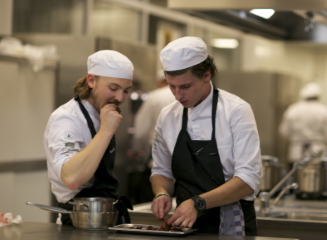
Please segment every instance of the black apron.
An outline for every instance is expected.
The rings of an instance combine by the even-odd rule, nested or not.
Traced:
[[[85,188],[80,191],[75,197],[83,198],[91,197],[95,197],[118,198],[117,189],[119,184],[117,178],[114,176],[113,171],[115,160],[116,145],[115,142],[115,136],[113,136],[110,142],[108,147],[105,152],[94,175],[94,184],[89,188]],[[127,208],[133,209],[128,197],[123,196],[118,199],[118,203],[115,205],[119,213],[118,219],[116,224],[125,223],[130,223],[130,219]],[[90,130],[93,139],[96,133],[92,119],[79,98],[75,97],[74,99],[77,101],[83,114],[87,121],[88,126]],[[69,214],[62,214],[61,220],[63,224],[72,225],[72,223]],[[59,203],[59,207],[61,207],[71,211],[73,210],[73,205],[66,203]]]
[[[218,90],[213,86],[214,90],[212,104],[212,133],[211,140],[207,140],[203,141],[199,140],[192,140],[187,132],[188,112],[188,108],[183,109],[182,128],[178,136],[172,157],[172,171],[176,180],[175,185],[175,192],[177,203],[177,205],[192,197],[212,190],[220,186],[225,183],[222,165],[219,154],[215,134],[215,121],[218,99]],[[220,216],[220,207],[217,207],[206,210],[199,215],[193,227],[198,229],[201,232],[212,233],[219,234]],[[254,206],[254,202],[250,201],[240,200],[244,215],[245,227],[245,232],[247,236],[254,236],[257,234],[256,229],[256,218]]]

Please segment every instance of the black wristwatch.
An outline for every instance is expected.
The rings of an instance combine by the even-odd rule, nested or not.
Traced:
[[[192,198],[193,202],[194,200],[194,205],[195,209],[199,212],[204,211],[206,208],[206,203],[204,199],[197,195],[193,197]]]

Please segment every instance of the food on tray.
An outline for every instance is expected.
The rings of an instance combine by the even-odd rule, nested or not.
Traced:
[[[170,230],[172,226],[170,224],[169,226],[166,220],[165,223],[164,221],[158,229],[158,231],[169,231]]]
[[[140,226],[124,227],[124,228],[129,229],[144,230],[155,231],[159,231],[176,232],[183,232],[183,230],[179,228],[170,226],[169,224],[168,226],[166,222],[159,227],[155,226],[149,226],[143,227],[145,226]]]

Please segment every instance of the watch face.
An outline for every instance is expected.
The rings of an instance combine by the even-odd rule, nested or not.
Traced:
[[[205,200],[198,196],[196,196],[192,198],[194,201],[194,207],[197,209],[195,210],[202,211],[206,209],[206,204]]]
[[[198,201],[197,204],[198,208],[202,210],[206,209],[205,208],[205,203],[203,199],[202,199]]]

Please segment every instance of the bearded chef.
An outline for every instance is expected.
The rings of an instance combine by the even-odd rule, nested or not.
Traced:
[[[163,108],[158,119],[152,154],[154,161],[151,178],[152,187],[155,197],[152,204],[152,212],[158,219],[162,219],[172,208],[172,195],[176,194],[177,206],[171,218],[167,221],[168,225],[183,227],[195,227],[201,232],[215,233],[222,235],[244,235],[253,236],[257,234],[254,200],[259,188],[261,173],[261,161],[260,144],[255,119],[250,105],[239,97],[215,87],[211,81],[217,71],[212,57],[208,55],[207,47],[202,39],[195,37],[183,37],[168,44],[160,53],[160,59],[165,71],[167,82],[177,101]]]
[[[113,173],[116,149],[115,140],[115,133],[122,119],[118,106],[125,101],[132,86],[133,72],[133,64],[127,57],[118,52],[109,50],[101,50],[88,57],[87,64],[88,74],[77,81],[74,87],[75,97],[54,111],[50,117],[44,135],[44,146],[47,158],[48,174],[51,184],[51,188],[59,203],[59,206],[68,210],[72,210],[72,205],[66,203],[76,197],[105,197],[117,199],[118,180]],[[58,223],[71,224],[71,220],[68,214],[59,215]],[[128,211],[124,208],[122,214]],[[125,205],[130,205],[127,201]]]

